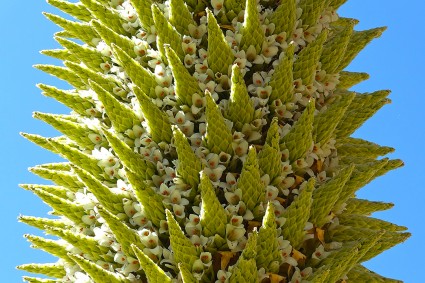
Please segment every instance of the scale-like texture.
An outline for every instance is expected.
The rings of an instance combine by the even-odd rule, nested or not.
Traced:
[[[70,115],[34,112],[34,116],[56,128],[63,135],[48,138],[33,134],[21,133],[24,138],[68,160],[35,166],[30,171],[54,184],[21,184],[22,188],[35,194],[53,209],[51,218],[20,216],[18,220],[59,238],[55,240],[29,235],[25,236],[34,246],[59,258],[57,263],[20,265],[18,269],[47,276],[51,279],[24,276],[24,280],[31,283],[76,282],[81,283],[104,282],[182,282],[187,283],[228,282],[232,283],[299,282],[325,283],[342,282],[399,282],[368,271],[361,264],[410,237],[405,227],[370,217],[372,213],[392,208],[393,204],[356,198],[356,191],[378,177],[404,164],[401,160],[384,158],[395,149],[350,136],[388,101],[389,90],[362,94],[349,89],[367,78],[369,74],[344,70],[361,50],[386,28],[356,31],[357,20],[338,17],[337,9],[347,0],[210,0],[80,0],[47,0],[50,4],[73,18],[44,13],[46,17],[63,29],[54,35],[61,48],[41,51],[46,55],[63,61],[64,66],[38,65],[34,67],[69,83],[73,89],[65,90],[42,84],[37,85],[43,93],[71,109]]]

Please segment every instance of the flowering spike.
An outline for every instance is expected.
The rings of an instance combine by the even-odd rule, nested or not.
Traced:
[[[90,174],[87,172],[73,165],[72,167],[74,171],[89,190],[106,209],[115,215],[119,213],[124,213],[123,204],[123,199],[127,197],[125,194],[123,194],[111,191],[111,189],[104,185]]]
[[[340,63],[344,56],[353,31],[354,25],[359,21],[351,19],[348,19],[348,25],[338,28],[341,29],[327,41],[324,46],[322,52],[320,59],[321,65],[321,69],[326,71],[326,73],[331,74],[337,73],[342,70],[340,67]]]
[[[261,180],[260,172],[258,162],[257,155],[255,147],[250,147],[247,157],[243,165],[242,171],[237,183],[237,188],[242,189],[242,200],[246,205],[247,209],[251,210],[253,213],[260,204],[265,202],[265,187]],[[255,215],[257,218],[261,215]]]
[[[220,109],[211,96],[211,95],[207,90],[206,95],[206,132],[205,139],[207,147],[212,152],[218,154],[224,152],[229,154],[233,153],[232,145],[233,137],[231,132],[226,123],[221,113]]]
[[[200,95],[202,94],[197,81],[189,72],[183,64],[175,51],[169,46],[164,46],[169,65],[173,74],[175,86],[175,92],[177,97],[180,104],[185,104],[192,107],[192,96],[195,92]]]
[[[201,193],[202,202],[201,213],[201,221],[202,231],[204,236],[209,237],[213,236],[217,234],[224,238],[226,234],[227,215],[216,196],[215,190],[206,174],[201,173],[201,182],[199,186],[199,189]]]
[[[94,47],[84,46],[80,45],[74,42],[60,37],[56,37],[55,40],[57,41],[64,47],[68,50],[89,68],[97,71],[104,72],[100,66],[102,62],[103,63],[108,60],[98,51]]]
[[[373,201],[364,200],[364,199],[351,198],[345,203],[347,204],[343,213],[344,214],[348,215],[352,214],[361,215],[370,215],[375,212],[380,211],[387,210],[393,207],[395,205],[392,203],[388,203]]]
[[[133,189],[137,199],[142,205],[145,213],[147,217],[156,227],[160,227],[161,221],[166,219],[165,212],[165,207],[163,202],[163,198],[143,181],[138,175],[126,169],[126,174],[129,181]]]
[[[91,20],[90,24],[93,28],[99,35],[105,42],[108,46],[112,46],[113,44],[117,46],[125,52],[128,56],[132,58],[136,57],[134,50],[135,45],[133,41],[127,37],[120,34],[110,29],[108,25],[102,23],[96,20]],[[126,64],[121,65],[124,67]]]
[[[129,146],[119,139],[116,135],[104,130],[103,133],[109,142],[112,148],[123,164],[129,169],[145,180],[149,179],[154,174],[155,170],[155,165],[149,161],[144,160],[143,156],[133,151]]]
[[[313,197],[314,201],[311,207],[310,217],[309,221],[314,224],[318,227],[322,227],[324,224],[328,223],[331,219],[329,215],[338,199],[341,192],[344,188],[344,186],[350,178],[351,175],[354,169],[353,165],[344,168],[339,171],[337,175],[330,180],[324,184],[315,189],[313,193]]]
[[[301,79],[304,85],[309,85],[313,83],[316,72],[317,67],[322,51],[325,40],[326,41],[328,33],[327,30],[323,30],[319,36],[312,42],[299,52],[298,57],[294,62],[293,71],[293,76],[294,80]],[[325,1],[319,1],[323,3]],[[317,2],[316,0],[313,2]]]
[[[311,145],[313,141],[312,136],[313,124],[315,105],[315,101],[311,100],[304,111],[301,116],[296,123],[292,126],[291,130],[281,141],[281,147],[287,148],[289,152],[289,157],[292,162],[304,157]]]
[[[105,210],[102,206],[98,206],[98,212],[108,225],[121,247],[121,249],[125,255],[135,257],[134,252],[130,245],[135,245],[141,249],[145,248],[140,238],[140,235],[134,230],[129,227],[116,216]]]
[[[170,236],[170,243],[173,253],[174,259],[176,264],[183,263],[181,262],[188,264],[188,266],[192,266],[194,262],[198,259],[198,254],[197,250],[190,240],[185,236],[178,223],[174,218],[171,212],[167,208],[166,214]]]
[[[287,49],[283,57],[278,64],[270,80],[269,84],[272,88],[272,92],[270,96],[270,102],[280,99],[281,103],[286,103],[292,101],[293,95],[293,63],[294,49],[294,45],[290,45]]]
[[[107,270],[100,266],[86,259],[79,255],[69,253],[68,256],[83,270],[96,282],[100,282],[121,283],[130,283],[131,281],[120,274],[115,273]]]
[[[92,40],[99,37],[96,31],[87,23],[83,23],[67,20],[59,16],[44,12],[43,15],[45,16],[54,23],[64,29],[67,36],[78,39],[90,45],[94,46]]]
[[[193,190],[198,191],[197,187],[199,183],[199,173],[202,169],[202,165],[200,160],[195,154],[190,146],[185,135],[176,127],[173,131],[174,135],[174,142],[179,160],[179,162],[176,169],[177,173],[183,180],[186,184],[190,185]]]
[[[136,116],[135,112],[126,105],[117,100],[115,97],[96,83],[92,81],[89,81],[91,87],[97,94],[99,99],[102,103],[105,109],[105,111],[111,121],[114,128],[118,133],[123,133],[129,129],[132,129],[134,125],[140,125],[140,119]]]
[[[69,170],[64,171],[62,170],[54,170],[46,168],[44,168],[41,166],[37,166],[30,168],[30,171],[35,174],[45,179],[50,180],[56,184],[67,188],[72,191],[77,191],[82,185],[82,183],[80,182],[75,174],[69,172]]]
[[[28,216],[19,216],[18,221],[29,225],[42,230],[46,228],[47,227],[61,228],[62,229],[68,228],[70,227],[64,223],[63,220],[57,219],[43,218]]]
[[[92,102],[80,96],[76,93],[71,92],[58,89],[52,86],[41,84],[36,85],[43,91],[43,95],[53,98],[83,116],[87,116],[86,110],[92,108],[93,106]]]
[[[344,116],[344,115],[355,96],[354,94],[348,94],[340,97],[338,101],[334,102],[327,108],[323,111],[321,111],[314,117],[313,128],[313,139],[315,143],[319,143],[322,145],[326,144],[332,136],[339,123]]]
[[[86,89],[86,87],[84,83],[79,77],[79,76],[69,69],[69,68],[51,65],[44,65],[40,64],[38,65],[34,65],[34,67],[42,71],[58,78],[67,82],[73,86],[78,89]]]
[[[137,61],[133,59],[123,50],[116,45],[112,45],[114,53],[117,58],[134,84],[140,88],[146,94],[151,97],[156,98],[155,89],[157,85],[154,75],[148,70],[141,66]]]
[[[157,143],[164,142],[169,143],[171,142],[172,134],[171,125],[167,114],[157,107],[151,100],[141,89],[134,85],[133,90],[139,102],[144,117],[147,122],[149,129],[149,133],[154,141]]]
[[[348,45],[345,53],[338,68],[340,70],[345,69],[362,49],[375,38],[379,38],[386,29],[386,27],[382,27],[380,28],[376,28],[364,31],[354,31],[351,37],[350,41]]]
[[[304,182],[303,187],[300,191],[298,198],[294,200],[290,206],[285,210],[282,216],[286,218],[286,220],[282,228],[282,235],[284,240],[288,240],[294,248],[298,248],[302,244],[305,233],[304,228],[309,218],[312,204],[312,194],[314,189],[315,183],[315,179],[311,178],[308,182]]]
[[[53,58],[58,59],[62,61],[70,61],[76,63],[80,62],[80,60],[68,50],[66,49],[50,49],[48,50],[44,50],[40,51],[40,55],[41,54],[52,57]]]
[[[74,17],[84,22],[87,22],[91,20],[91,14],[89,10],[80,2],[76,3],[72,3],[68,1],[58,0],[47,0],[47,3]]]
[[[278,273],[278,268],[281,262],[281,255],[279,250],[278,235],[275,218],[275,210],[273,204],[269,201],[266,212],[263,218],[262,225],[258,233],[257,250],[257,254],[256,258],[257,268],[263,267],[267,272]]]
[[[89,139],[89,134],[95,133],[83,124],[73,121],[72,117],[64,115],[57,115],[38,112],[34,112],[33,117],[41,120],[49,124],[59,131],[68,136],[72,140],[82,147],[89,149],[93,149],[95,144]]]
[[[246,85],[238,65],[234,64],[232,67],[232,83],[230,97],[227,110],[226,108],[226,117],[233,122],[236,130],[241,131],[243,126],[252,122],[254,118],[254,105],[248,93]]]
[[[348,137],[342,140],[337,144],[338,156],[352,156],[368,158],[375,159],[380,156],[384,156],[385,155],[393,152],[394,148],[383,146],[361,139],[357,138]]]
[[[380,109],[383,105],[388,104],[389,101],[386,97],[389,95],[390,91],[386,90],[382,90],[369,94],[360,94],[356,95],[345,114],[341,121],[338,125],[336,129],[336,133],[337,137],[348,137],[368,119]]]
[[[246,50],[252,45],[255,49],[257,54],[259,54],[262,48],[262,46],[265,40],[265,35],[260,23],[259,13],[257,7],[257,0],[246,0],[246,7],[244,15],[244,22],[241,31],[242,36],[240,44],[240,49]]]
[[[145,31],[150,31],[152,26],[154,26],[154,22],[151,8],[152,4],[152,0],[130,0],[130,2],[136,11],[138,15],[138,18],[142,27]]]
[[[334,207],[334,211],[338,211],[342,208],[344,204],[356,191],[370,182],[376,172],[382,168],[388,163],[388,159],[381,159],[383,160],[373,161],[362,164],[356,166],[349,181],[345,185],[344,190],[341,191],[339,198]]]
[[[67,248],[65,244],[62,242],[54,240],[44,238],[32,235],[27,234],[23,236],[31,243],[33,248],[35,248],[40,249],[53,255],[64,260],[68,263],[72,263],[71,259],[68,256]]]
[[[45,275],[51,277],[61,278],[65,276],[66,276],[66,272],[64,268],[64,265],[59,263],[48,263],[44,264],[27,264],[21,265],[16,267],[17,269],[32,273],[36,273]]]
[[[159,266],[141,250],[136,246],[132,244],[132,248],[139,261],[140,265],[144,272],[149,283],[169,283],[173,282],[171,280]]]
[[[208,25],[208,55],[207,59],[209,68],[215,73],[220,73],[228,76],[229,70],[229,66],[233,64],[234,56],[231,48],[225,39],[224,35],[219,26],[216,19],[211,11],[207,9]]]
[[[124,35],[128,35],[128,32],[124,29],[123,24],[126,23],[119,15],[106,5],[102,5],[99,1],[93,0],[80,0],[83,5],[91,11],[92,15],[98,19],[110,28],[116,32]]]
[[[157,34],[157,46],[162,58],[164,62],[167,62],[165,51],[165,45],[168,44],[176,53],[182,61],[184,57],[184,53],[182,47],[182,36],[178,32],[168,21],[165,17],[163,13],[156,4],[152,4],[153,17]]]
[[[305,0],[300,0],[298,4],[298,6],[302,9],[302,13],[300,18],[303,26],[305,26],[310,27],[315,25],[319,19],[319,18],[326,6],[325,6],[328,1]]]
[[[194,276],[191,271],[191,270],[186,263],[182,262],[183,263],[179,263],[178,265],[182,279],[183,283],[197,283],[199,282]]]
[[[190,35],[189,30],[189,25],[196,25],[196,24],[191,13],[183,0],[174,0],[170,1],[170,16],[169,20],[170,22],[176,29],[181,35]]]
[[[287,39],[291,36],[295,27],[296,21],[296,0],[289,0],[287,1],[280,1],[279,5],[275,11],[271,14],[270,18],[270,22],[274,24],[275,28],[274,33],[279,34],[285,31]]]
[[[282,169],[280,148],[279,147],[279,142],[280,138],[278,120],[275,116],[272,121],[269,129],[267,133],[266,142],[262,149],[258,155],[258,161],[260,170],[263,175],[268,174],[272,183],[281,173]]]

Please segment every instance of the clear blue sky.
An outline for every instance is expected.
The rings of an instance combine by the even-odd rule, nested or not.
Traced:
[[[390,0],[384,1],[350,0],[340,11],[340,15],[360,19],[357,29],[366,29],[385,25],[389,27],[382,37],[369,45],[348,69],[355,71],[366,71],[372,78],[358,86],[355,90],[364,92],[382,89],[391,89],[392,104],[386,106],[357,132],[356,136],[397,148],[396,152],[390,157],[404,159],[406,166],[376,180],[360,192],[360,197],[395,203],[395,208],[375,215],[381,218],[408,227],[413,236],[405,243],[387,251],[366,265],[383,275],[403,280],[408,283],[423,282],[423,257],[425,253],[424,233],[425,191],[422,172],[424,165],[425,112],[422,108],[424,89],[422,85],[425,79],[423,70],[425,65],[424,46],[425,42],[422,29],[425,4],[422,0],[414,0],[404,2]],[[57,62],[39,54],[39,50],[58,47],[52,36],[58,29],[41,15],[42,11],[55,12],[42,0],[3,1],[0,13],[0,29],[2,38],[0,45],[0,90],[2,99],[0,117],[2,160],[0,164],[4,182],[0,189],[0,207],[2,219],[0,238],[4,252],[0,259],[0,282],[21,282],[22,272],[15,270],[14,266],[31,262],[49,262],[53,258],[40,251],[31,249],[21,235],[40,232],[16,221],[18,214],[44,216],[50,209],[29,192],[17,187],[18,183],[39,183],[43,181],[27,171],[27,167],[60,160],[59,158],[21,138],[18,133],[22,131],[53,137],[57,133],[47,126],[31,118],[31,112],[36,111],[56,113],[67,113],[66,109],[51,99],[43,97],[34,85],[39,82],[60,86],[64,84],[32,68],[32,64]]]

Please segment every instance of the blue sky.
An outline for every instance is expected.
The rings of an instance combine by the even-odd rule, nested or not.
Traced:
[[[423,241],[425,208],[425,190],[421,170],[424,166],[424,129],[425,113],[422,109],[425,57],[423,53],[425,44],[421,30],[425,4],[422,0],[406,1],[404,5],[399,1],[382,1],[351,0],[340,9],[340,15],[360,19],[357,29],[365,29],[381,26],[388,26],[388,30],[364,50],[352,64],[349,70],[368,72],[372,78],[356,87],[356,91],[369,92],[380,89],[391,89],[392,104],[386,106],[354,135],[384,145],[395,147],[397,151],[389,157],[404,159],[405,166],[374,181],[359,193],[359,197],[396,203],[392,210],[375,214],[377,217],[406,226],[413,235],[407,242],[388,251],[367,263],[368,267],[383,275],[410,283],[423,281],[423,256],[425,252],[425,245]],[[3,149],[1,167],[4,182],[0,190],[0,210],[3,221],[0,237],[4,253],[0,258],[1,282],[21,282],[22,272],[15,270],[14,266],[25,263],[52,261],[52,257],[40,251],[31,249],[21,235],[28,233],[41,234],[37,230],[16,221],[18,214],[44,216],[50,209],[31,193],[19,188],[18,183],[39,183],[44,182],[28,172],[27,167],[60,160],[57,156],[37,147],[19,136],[20,131],[50,136],[56,135],[55,131],[31,117],[33,111],[57,113],[66,113],[67,109],[54,101],[41,95],[35,84],[39,82],[67,88],[64,84],[33,68],[32,65],[40,63],[58,63],[54,60],[39,54],[39,50],[58,47],[51,35],[59,29],[42,17],[41,11],[55,12],[43,1],[3,1],[0,13],[0,30],[3,39],[0,44],[0,78],[2,103],[0,103],[0,127],[2,135],[0,144]]]

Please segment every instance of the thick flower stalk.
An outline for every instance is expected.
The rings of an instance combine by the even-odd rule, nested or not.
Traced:
[[[368,78],[368,74],[343,71],[353,59],[372,39],[380,36],[385,28],[358,31],[354,29],[357,20],[338,17],[337,10],[345,0],[214,0],[210,1],[192,0],[82,0],[76,3],[64,0],[47,0],[51,4],[76,19],[70,20],[46,12],[45,16],[62,28],[54,37],[63,48],[43,51],[46,55],[62,60],[65,66],[37,65],[39,69],[68,82],[73,89],[63,90],[43,84],[38,85],[44,94],[71,108],[69,116],[35,112],[33,116],[51,125],[64,135],[50,138],[24,133],[25,138],[65,158],[67,162],[38,165],[29,170],[54,183],[50,185],[24,184],[23,188],[32,191],[53,209],[53,218],[21,216],[19,220],[60,238],[55,240],[26,234],[33,246],[59,258],[56,263],[20,265],[19,269],[44,275],[52,279],[24,277],[27,282],[218,282],[399,282],[371,272],[361,264],[408,238],[407,228],[370,217],[374,212],[391,208],[392,204],[356,198],[356,191],[377,177],[404,164],[400,161],[381,158],[394,150],[350,135],[389,100],[387,90],[359,94],[348,89]]]

